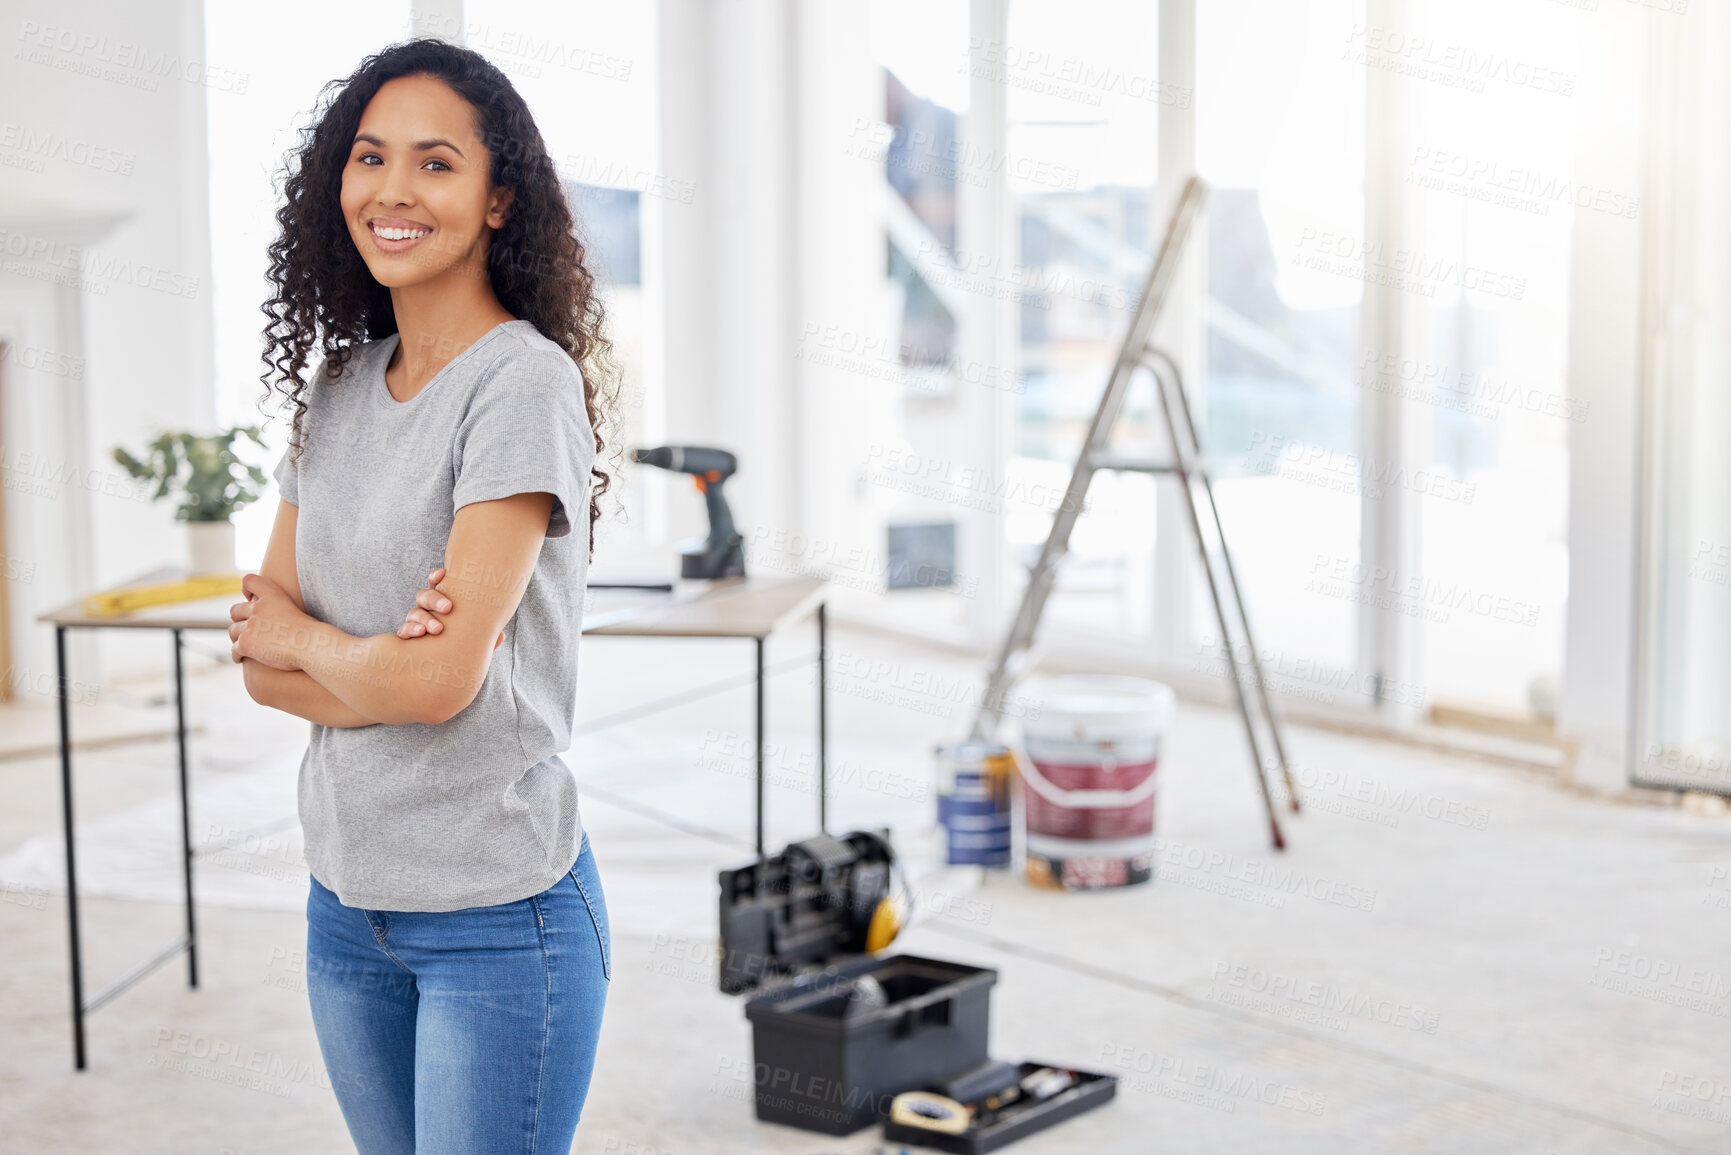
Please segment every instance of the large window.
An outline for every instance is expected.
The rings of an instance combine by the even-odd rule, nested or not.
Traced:
[[[1499,0],[1459,0],[1425,8],[1422,34],[1437,45],[1472,45],[1481,58],[1509,64],[1481,76],[1411,81],[1412,129],[1398,156],[1412,204],[1415,279],[1409,294],[1420,322],[1412,356],[1393,366],[1366,351],[1366,385],[1400,395],[1420,429],[1419,456],[1398,482],[1416,491],[1421,557],[1404,594],[1419,611],[1419,673],[1434,706],[1511,716],[1550,715],[1561,671],[1568,582],[1567,514],[1569,432],[1593,416],[1566,396],[1569,246],[1575,212],[1607,212],[1635,228],[1637,189],[1592,189],[1582,198],[1574,178],[1573,12],[1552,7],[1516,13]]]
[[[871,9],[871,48],[882,93],[876,121],[848,142],[846,154],[858,164],[860,176],[880,186],[884,228],[882,309],[877,318],[859,320],[831,353],[836,367],[857,369],[857,389],[874,397],[875,430],[865,461],[856,464],[866,502],[881,525],[875,576],[900,625],[946,633],[964,630],[967,606],[979,595],[979,575],[967,563],[970,536],[982,511],[994,516],[999,495],[972,480],[990,475],[992,463],[972,450],[963,432],[968,396],[979,389],[1011,385],[1013,381],[973,372],[962,344],[975,278],[960,266],[959,220],[978,167],[968,155],[968,7],[964,0],[876,0]]]
[[[1194,115],[1196,168],[1212,188],[1192,284],[1202,431],[1217,494],[1264,662],[1277,689],[1313,703],[1353,707],[1399,704],[1410,718],[1438,709],[1520,716],[1547,712],[1555,698],[1567,591],[1566,508],[1568,430],[1585,416],[1564,397],[1568,247],[1572,215],[1573,65],[1565,11],[1510,15],[1505,6],[1479,0],[1411,13],[1412,29],[1370,29],[1364,1],[1196,0]],[[1150,205],[1157,178],[1157,112],[1171,85],[1160,83],[1155,6],[1098,4],[1063,7],[1013,0],[997,78],[1006,86],[1005,154],[1043,160],[1015,183],[1020,297],[1016,439],[1005,468],[1026,492],[1060,493],[1128,320],[1165,206]],[[1046,620],[1099,638],[1160,637],[1161,603],[1182,603],[1189,627],[1176,655],[1194,673],[1219,639],[1197,568],[1161,565],[1154,478],[1109,474],[1096,477]],[[1490,80],[1403,68],[1379,54],[1390,37],[1466,46],[1495,63]],[[1050,526],[1050,510],[1006,510],[1006,563],[1015,577]],[[1158,447],[1148,392],[1131,392],[1119,440]],[[1400,114],[1366,118],[1367,91],[1397,89]],[[1189,526],[1174,523],[1165,549],[1190,552]],[[1366,198],[1372,180],[1385,182],[1379,201]],[[1094,286],[1087,300],[1064,287]]]
[[[1364,16],[1363,0],[1335,0],[1297,5],[1275,0],[1200,0],[1197,6],[1196,123],[1198,170],[1211,186],[1206,237],[1205,440],[1223,519],[1271,685],[1311,701],[1355,703],[1365,682],[1358,658],[1358,605],[1336,575],[1361,569],[1361,508],[1368,496],[1361,474],[1360,318],[1365,289],[1362,266],[1332,257],[1340,239],[1363,237],[1365,161],[1364,76],[1341,62],[1341,45]],[[1195,598],[1198,641],[1212,641],[1219,630],[1201,615],[1207,599]]]
[[[1134,310],[1153,250],[1151,222],[1161,101],[1188,100],[1188,94],[1163,88],[1157,71],[1157,7],[1151,4],[1104,2],[1058,5],[1034,0],[1011,0],[1006,37],[991,65],[1006,88],[1006,150],[1017,232],[1019,274],[1015,436],[1005,471],[1015,493],[1027,496],[1005,512],[1010,589],[1018,591],[1047,536]],[[1045,612],[1047,626],[1147,636],[1152,628],[1157,479],[1143,473],[1099,473],[1094,479]],[[1132,388],[1113,434],[1115,450],[1153,452],[1155,411],[1151,389]]]

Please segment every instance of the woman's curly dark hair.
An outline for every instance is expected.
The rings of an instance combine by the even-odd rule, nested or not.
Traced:
[[[489,180],[514,191],[504,226],[491,236],[486,273],[501,305],[564,349],[580,367],[598,459],[606,444],[601,432],[617,412],[617,378],[601,300],[561,180],[526,104],[504,73],[475,51],[426,37],[396,44],[364,59],[349,78],[329,81],[286,169],[283,203],[275,215],[281,232],[268,248],[273,295],[265,303],[265,401],[279,388],[295,406],[289,449],[297,462],[304,446],[305,374],[318,347],[329,380],[339,377],[355,343],[387,337],[398,330],[389,290],[374,278],[352,240],[340,202],[342,177],[364,109],[388,80],[426,74],[443,81],[475,108],[482,140],[490,153]],[[591,468],[590,558],[602,495],[612,483],[605,470]]]

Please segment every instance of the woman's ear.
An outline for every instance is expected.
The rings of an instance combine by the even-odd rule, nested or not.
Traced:
[[[505,223],[508,209],[514,199],[514,190],[507,186],[501,186],[494,190],[490,199],[486,222],[489,227],[495,230],[501,229]]]

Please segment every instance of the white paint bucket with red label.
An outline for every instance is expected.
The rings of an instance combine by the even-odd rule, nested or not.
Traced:
[[[1017,760],[1023,783],[1026,871],[1031,882],[1071,889],[1091,889],[1144,883],[1152,877],[1156,771],[1163,736],[1175,712],[1175,695],[1168,686],[1148,679],[1111,675],[1068,675],[1045,682],[1036,693],[1042,707],[1038,716],[1024,722]]]

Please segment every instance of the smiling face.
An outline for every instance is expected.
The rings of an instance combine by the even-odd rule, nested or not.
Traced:
[[[364,110],[343,172],[340,200],[351,238],[377,281],[393,289],[427,282],[450,273],[484,276],[486,247],[493,231],[503,226],[512,190],[489,187],[489,154],[480,140],[475,109],[443,81],[424,74],[396,78],[382,85]]]

